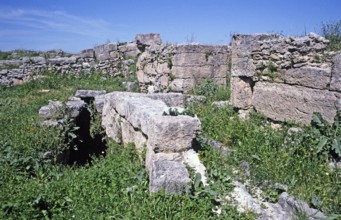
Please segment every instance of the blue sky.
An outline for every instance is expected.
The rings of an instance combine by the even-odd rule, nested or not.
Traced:
[[[319,32],[322,22],[331,22],[341,20],[341,0],[207,0],[91,0],[0,0],[0,50],[5,51],[15,49],[28,49],[39,50],[62,49],[69,52],[78,52],[83,49],[89,48],[109,41],[116,42],[122,42],[133,41],[136,34],[141,33],[160,33],[163,43],[184,43],[193,41],[205,44],[228,44],[232,33],[280,33],[286,35],[300,35],[311,32]]]

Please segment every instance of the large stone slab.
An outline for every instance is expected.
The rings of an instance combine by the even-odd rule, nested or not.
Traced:
[[[164,188],[167,193],[172,194],[179,192],[187,188],[190,181],[189,174],[187,170],[182,157],[178,154],[168,154],[160,153],[154,155],[152,159],[149,174],[150,179],[149,188],[149,192],[156,192]]]
[[[64,107],[63,103],[59,101],[52,101],[50,100],[48,105],[44,106],[42,106],[39,110],[39,116],[44,119],[57,119],[63,113]]]
[[[207,65],[203,66],[174,66],[172,69],[172,74],[173,74],[175,78],[189,79],[208,78],[206,79],[222,78],[227,77],[228,73],[228,66],[226,65],[215,66],[211,65]]]
[[[106,90],[77,90],[75,96],[81,98],[95,98],[97,96],[106,94]]]
[[[156,116],[149,122],[148,137],[148,145],[152,147],[153,151],[156,153],[162,152],[166,153],[179,152],[185,151],[192,148],[193,141],[200,129],[200,122],[198,118],[187,116]]]
[[[115,141],[115,142],[120,143],[122,142],[122,135],[121,118],[120,116],[115,110],[109,102],[105,102],[107,103],[104,103],[102,114],[102,120],[101,124],[104,129],[107,136]]]
[[[251,107],[252,105],[252,80],[249,78],[235,77],[231,77],[231,102],[234,107],[242,109],[247,109]]]
[[[331,73],[330,69],[326,69],[314,67],[303,67],[301,68],[296,68],[290,69],[284,72],[284,73],[280,75],[285,84],[299,85],[312,88],[325,89],[327,89],[329,85],[330,81]]]
[[[146,146],[147,141],[146,137],[142,134],[142,132],[134,128],[128,121],[123,118],[121,118],[122,137],[122,141],[124,145],[128,145],[129,143],[133,143],[135,146],[136,150],[140,153],[142,153]]]
[[[330,85],[330,89],[332,90],[341,92],[341,53],[339,53],[333,57],[332,61],[333,65],[332,68],[332,76]]]
[[[341,94],[336,92],[332,92],[325,90],[321,90],[289,85],[263,82],[257,82],[254,88],[252,103],[254,107],[257,111],[262,113],[266,116],[276,121],[289,121],[293,120],[305,124],[309,124],[312,118],[313,112],[320,112],[325,119],[330,123],[332,123],[337,110],[341,110]]]
[[[149,34],[137,34],[135,38],[135,41],[138,43],[136,44],[150,45],[157,44],[161,44],[161,39],[160,34],[151,33]]]

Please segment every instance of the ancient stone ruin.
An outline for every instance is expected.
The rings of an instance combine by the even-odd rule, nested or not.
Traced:
[[[337,110],[341,110],[341,53],[329,52],[325,50],[327,43],[325,38],[312,33],[307,36],[294,38],[290,37],[286,38],[276,35],[235,35],[232,43],[231,64],[232,62],[231,79],[232,105],[239,109],[246,110],[254,108],[255,110],[276,121],[289,121],[291,120],[305,124],[309,123],[312,117],[312,112],[320,112],[328,122],[332,123]]]
[[[76,140],[73,144],[83,144],[76,152],[71,148],[63,153],[61,162],[68,164],[74,163],[83,164],[93,155],[105,154],[103,144],[98,145],[99,139],[91,140],[89,133],[89,120],[87,114],[86,103],[93,102],[98,113],[102,115],[102,127],[104,128],[106,136],[118,143],[126,145],[133,143],[141,157],[141,162],[145,164],[146,169],[148,170],[150,182],[150,192],[156,192],[163,189],[172,194],[186,189],[191,180],[186,165],[190,166],[197,172],[201,174],[205,183],[205,168],[201,163],[196,152],[194,150],[195,140],[200,131],[200,121],[197,117],[193,117],[185,115],[173,116],[168,115],[169,109],[177,109],[181,112],[184,106],[185,96],[177,93],[151,94],[147,94],[123,92],[116,92],[105,94],[105,91],[77,90],[75,97],[69,98],[65,105],[59,101],[50,101],[48,105],[42,107],[39,111],[40,117],[44,119],[43,126],[60,126],[59,121],[68,118],[75,119],[80,131],[77,135],[81,139],[80,143]],[[78,160],[74,159],[76,153],[78,156]]]

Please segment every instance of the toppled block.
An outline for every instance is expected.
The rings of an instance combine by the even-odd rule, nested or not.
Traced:
[[[62,102],[58,101],[52,101],[50,100],[48,105],[44,106],[42,106],[39,110],[39,116],[44,119],[46,120],[51,119],[57,119],[63,113],[64,107]]]
[[[159,116],[157,117],[153,117],[152,121],[150,121],[150,126],[148,138],[148,143],[156,153],[161,152],[169,153],[176,152],[180,152],[185,151],[192,148],[192,143],[200,129],[200,122],[198,118],[187,116]]]
[[[162,189],[165,189],[167,193],[172,194],[179,192],[187,188],[190,181],[189,174],[187,170],[182,157],[178,154],[169,154],[161,153],[159,154],[155,154],[151,164],[150,175],[149,174],[150,179],[149,188],[150,192],[156,192]]]
[[[78,117],[81,111],[85,106],[86,103],[82,100],[79,98],[75,97],[71,97],[67,102],[65,111],[67,116],[71,118],[75,118]]]
[[[106,94],[106,91],[104,90],[77,90],[75,96],[81,98],[93,98],[97,96]]]

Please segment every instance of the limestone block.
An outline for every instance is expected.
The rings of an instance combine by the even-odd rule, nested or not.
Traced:
[[[66,107],[65,109],[66,113],[70,118],[74,118],[78,117],[81,112],[81,111],[85,106],[85,102],[79,98],[77,97],[71,97],[66,103]]]
[[[231,78],[231,102],[234,107],[242,109],[247,109],[251,107],[252,103],[252,81],[250,78],[232,77]]]
[[[157,44],[161,44],[161,39],[160,34],[157,34],[152,33],[148,34],[137,34],[135,38],[135,41],[138,43],[136,44],[150,45]]]
[[[77,90],[75,96],[81,98],[93,98],[97,96],[106,94],[106,91],[104,90]]]
[[[93,49],[84,49],[86,50],[82,50],[79,55],[81,56],[79,57],[86,58],[95,58],[95,54]]]
[[[149,178],[150,178],[149,189],[150,192],[156,192],[162,189],[165,189],[167,193],[172,194],[179,192],[187,188],[190,181],[189,174],[187,170],[182,157],[178,154],[165,154],[161,153],[159,154],[155,154],[152,159],[151,164]]]
[[[230,48],[226,45],[213,46],[207,45],[203,45],[189,44],[186,44],[182,45],[177,45],[174,49],[174,53],[178,54],[185,53],[201,53],[203,54],[211,52],[218,53],[222,53],[220,54],[227,53],[229,49]]]
[[[288,84],[305,86],[306,87],[322,89],[327,89],[329,85],[331,75],[331,71],[330,69],[326,69],[314,67],[304,67],[300,68],[296,68],[290,69],[286,71],[280,76],[284,82],[284,83]]]
[[[284,121],[293,120],[305,124],[309,124],[312,118],[313,112],[320,112],[323,117],[330,123],[332,123],[337,110],[341,108],[341,94],[336,92],[332,92],[325,90],[321,90],[281,84],[262,82],[257,82],[254,88],[252,103],[254,107],[257,111],[262,113],[266,116],[276,121]]]
[[[174,107],[184,107],[184,95],[181,93],[153,93],[155,94],[151,94],[145,95],[149,98],[156,100],[160,100],[164,102],[167,106]]]
[[[106,135],[110,138],[111,138],[118,143],[121,143],[122,141],[122,135],[121,120],[122,120],[120,116],[113,108],[109,102],[106,102],[103,107],[102,118],[101,126],[105,129]]]
[[[200,119],[188,116],[154,116],[148,125],[150,126],[148,130],[148,145],[152,147],[152,148],[155,153],[162,152],[168,153],[177,152],[181,152],[191,148],[192,147],[192,143],[197,134],[200,130]]]
[[[161,116],[164,110],[167,109],[167,105],[163,102],[159,100],[153,100],[149,98],[145,97],[145,95],[136,93],[136,94],[131,93],[131,96],[127,95],[123,95],[122,93],[115,93],[118,95],[112,100],[115,106],[114,106],[116,110],[120,115],[124,117],[131,123],[134,128],[142,130],[142,132],[148,136],[149,134],[149,124],[152,117],[157,116]]]
[[[50,100],[48,105],[44,106],[42,106],[39,110],[39,116],[44,119],[55,119],[59,117],[63,111],[63,109],[64,107],[62,102],[58,101],[52,101]]]
[[[143,83],[144,81],[144,71],[140,70],[139,69],[136,73],[137,79],[140,83]]]
[[[189,91],[194,88],[195,82],[196,81],[192,78],[193,79],[175,79],[170,83],[170,87],[173,92],[185,92],[185,93]]]
[[[137,46],[136,42],[131,42],[126,44],[125,44],[118,47],[118,50],[125,54],[127,56],[136,57],[140,52],[140,51]]]
[[[341,92],[341,53],[339,53],[333,57],[332,61],[333,65],[332,68],[332,76],[330,85],[330,89],[332,90]]]
[[[94,100],[94,104],[97,112],[101,114],[102,114],[102,112],[105,100],[105,95],[103,94],[104,95],[99,95],[95,96]]]
[[[48,59],[48,63],[54,65],[63,65],[67,64],[67,65],[71,64],[75,64],[77,60],[77,58],[73,56],[74,57],[64,57],[54,58]]]
[[[138,130],[135,130],[133,126],[126,120],[123,118],[121,118],[122,140],[123,144],[126,145],[130,143],[133,143],[135,146],[138,152],[142,153],[142,152],[145,147],[147,140],[145,136]]]
[[[109,54],[112,59],[117,59],[122,55],[117,51],[111,51]]]
[[[254,64],[252,59],[248,57],[232,57],[231,63],[232,61],[231,70],[231,75],[234,76],[241,76],[250,77],[254,76],[256,72],[256,68]]]
[[[209,57],[212,56],[212,52],[207,52],[207,56],[205,53],[179,53],[174,55],[172,61],[173,65],[176,66],[200,66],[209,64]]]
[[[169,67],[168,68],[168,63],[158,63],[156,66],[156,72],[160,74],[167,74],[171,73],[171,71]]]

